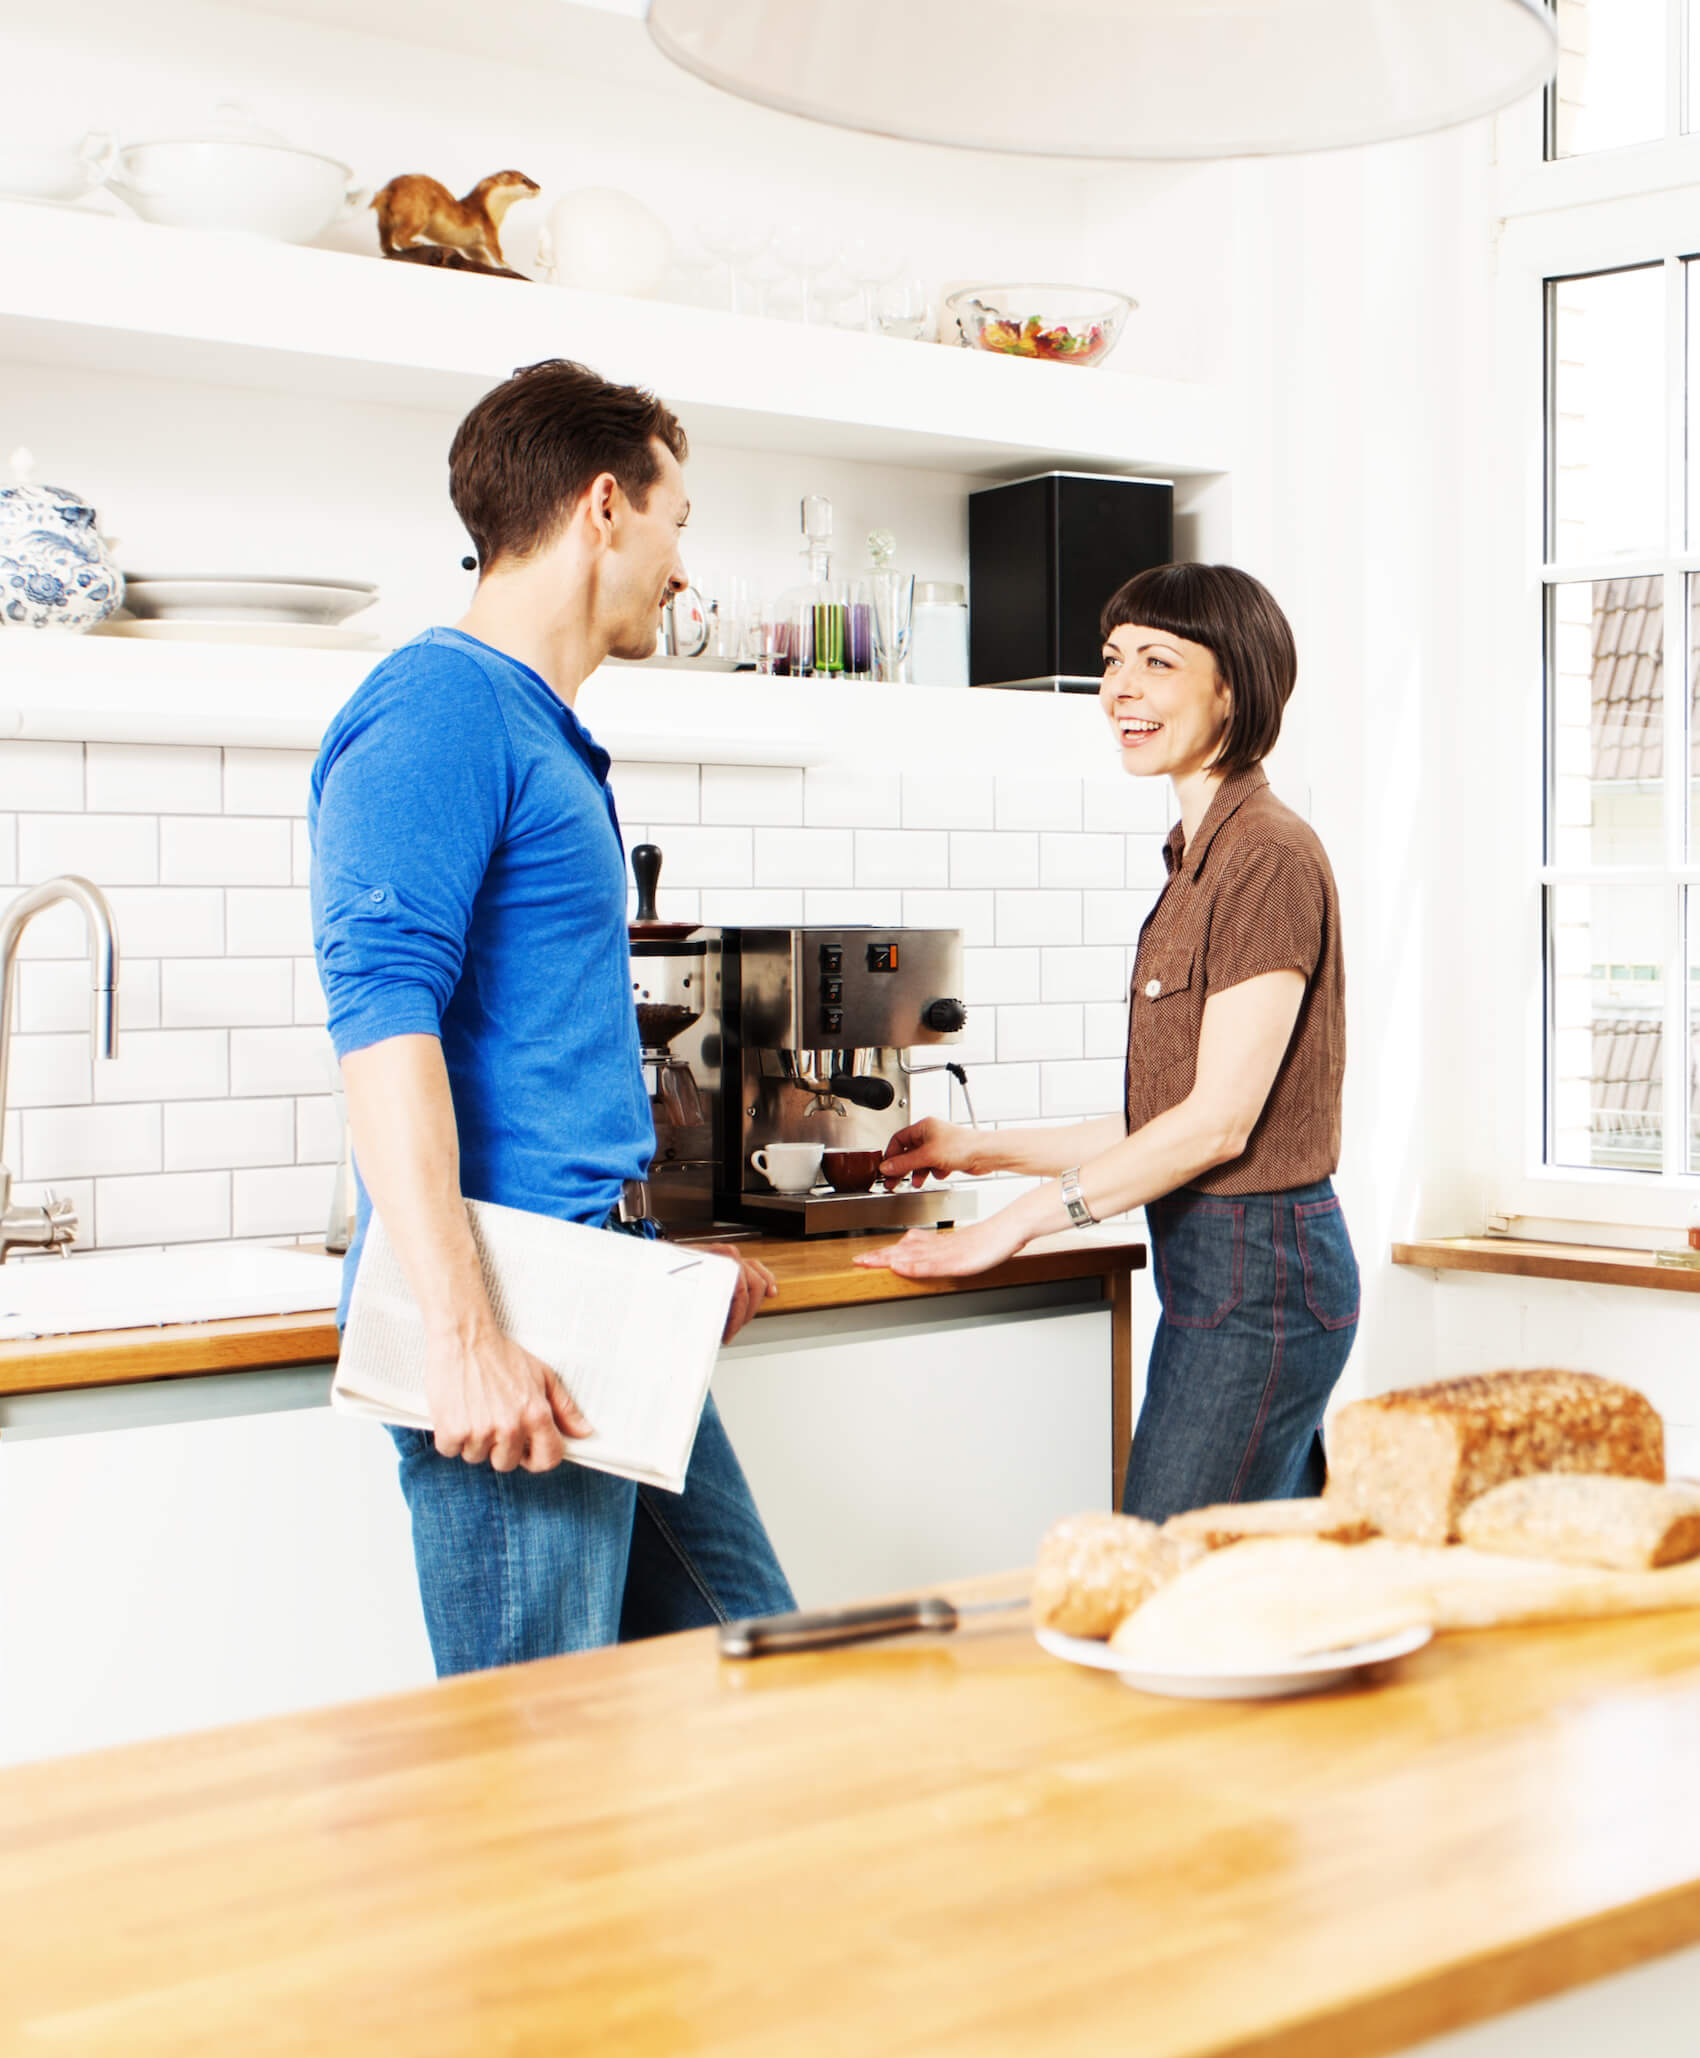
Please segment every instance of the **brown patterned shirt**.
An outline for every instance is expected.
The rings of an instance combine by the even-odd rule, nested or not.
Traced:
[[[1189,1182],[1198,1191],[1227,1195],[1279,1191],[1316,1182],[1334,1172],[1339,1160],[1345,1047],[1344,974],[1336,887],[1326,854],[1312,829],[1273,795],[1260,765],[1223,781],[1184,856],[1182,826],[1176,823],[1165,849],[1169,879],[1142,932],[1131,993],[1126,1101],[1129,1133],[1181,1102],[1192,1091],[1204,1006],[1210,995],[1262,974],[1291,968],[1304,974],[1307,983],[1292,1036],[1265,1106],[1242,1155]]]

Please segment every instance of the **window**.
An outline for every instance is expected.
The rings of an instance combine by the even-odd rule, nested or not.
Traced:
[[[1550,160],[1657,142],[1700,126],[1700,0],[1550,0],[1557,18],[1559,53],[1557,76],[1546,97],[1545,156]]]
[[[1656,262],[1546,280],[1545,800],[1543,888],[1546,1024],[1545,1158],[1550,1167],[1639,1174],[1664,1181],[1700,1173],[1696,1052],[1700,1047],[1700,609],[1700,505],[1689,486],[1700,466],[1685,462],[1683,436],[1690,391],[1700,401],[1700,258],[1673,254]]]

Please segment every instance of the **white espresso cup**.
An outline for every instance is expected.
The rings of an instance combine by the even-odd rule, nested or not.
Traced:
[[[805,1194],[818,1182],[824,1147],[816,1144],[776,1143],[752,1153],[750,1163],[777,1192],[789,1195]]]

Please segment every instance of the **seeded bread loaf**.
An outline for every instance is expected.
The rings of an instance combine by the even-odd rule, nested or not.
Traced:
[[[1201,1547],[1165,1535],[1156,1524],[1137,1518],[1096,1511],[1065,1519],[1053,1526],[1040,1545],[1032,1593],[1032,1611],[1036,1624],[1078,1637],[1103,1638],[1179,1570],[1202,1554]]]
[[[1460,1513],[1469,1503],[1510,1479],[1539,1472],[1608,1474],[1660,1482],[1664,1479],[1663,1425],[1657,1412],[1639,1391],[1593,1375],[1561,1370],[1521,1370],[1438,1381],[1361,1400],[1341,1409],[1328,1434],[1329,1480],[1326,1497],[1367,1519],[1387,1536],[1436,1545],[1457,1540]]]
[[[1361,1543],[1376,1534],[1375,1524],[1338,1499],[1302,1498],[1285,1500],[1209,1505],[1171,1516],[1163,1525],[1165,1534],[1200,1544],[1213,1551],[1247,1540],[1270,1537],[1298,1537],[1345,1544]]]
[[[1700,1556],[1700,1487],[1610,1476],[1542,1473],[1508,1481],[1468,1505],[1458,1520],[1462,1542],[1480,1551],[1631,1571],[1656,1569]]]

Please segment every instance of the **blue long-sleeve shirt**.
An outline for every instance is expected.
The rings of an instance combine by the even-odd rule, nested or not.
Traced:
[[[618,1200],[623,1181],[644,1177],[654,1146],[628,971],[624,851],[607,775],[610,759],[537,673],[464,633],[437,627],[388,656],[332,721],[311,776],[308,814],[315,949],[338,1057],[401,1033],[440,1037],[456,1116],[464,1195],[576,1221],[601,1222]],[[369,1209],[362,1189],[353,1261],[363,1239]],[[345,1264],[344,1308],[356,1268]]]

